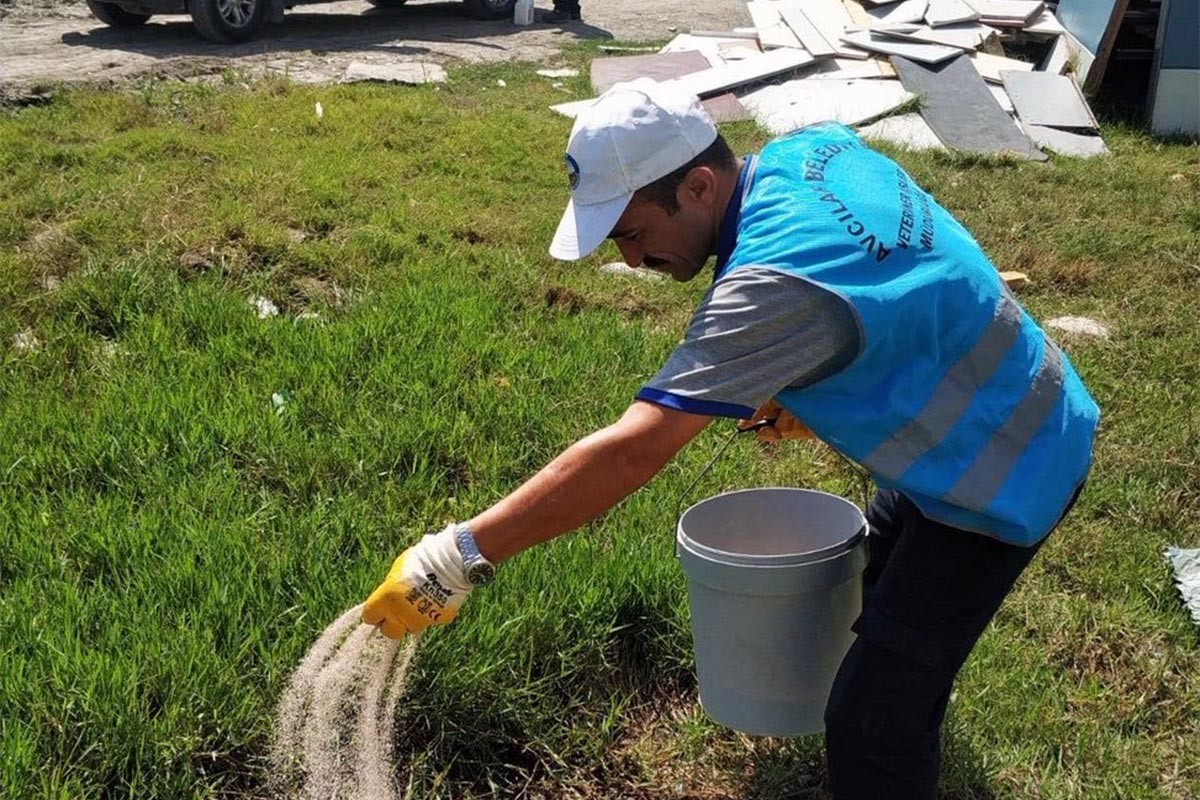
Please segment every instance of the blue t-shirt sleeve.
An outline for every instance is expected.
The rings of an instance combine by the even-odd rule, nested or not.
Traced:
[[[749,419],[757,407],[784,388],[808,386],[845,368],[859,353],[860,336],[857,321],[848,303],[836,294],[796,276],[766,267],[741,267],[716,281],[692,318],[685,337],[662,368],[639,392],[637,398],[691,413]]]

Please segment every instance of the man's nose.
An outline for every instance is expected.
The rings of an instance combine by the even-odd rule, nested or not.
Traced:
[[[616,243],[626,264],[631,267],[639,267],[643,262],[645,253],[637,244],[631,241],[623,239],[619,239]]]

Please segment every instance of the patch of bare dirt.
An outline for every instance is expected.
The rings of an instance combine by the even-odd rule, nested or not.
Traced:
[[[232,68],[253,76],[284,75],[299,82],[324,83],[340,81],[349,62],[385,63],[427,61],[445,64],[508,61],[550,62],[566,43],[588,38],[612,38],[628,41],[662,40],[691,29],[726,29],[751,23],[744,4],[712,0],[663,0],[650,6],[630,0],[583,0],[584,20],[559,26],[541,23],[520,27],[507,20],[485,22],[469,18],[460,2],[412,2],[395,9],[376,8],[361,0],[351,0],[300,6],[288,11],[282,23],[266,26],[257,39],[238,45],[221,45],[201,39],[187,16],[156,16],[145,26],[131,30],[110,29],[91,16],[82,3],[55,3],[51,0],[19,0],[0,6],[0,101],[34,100],[45,87],[56,83],[121,84],[152,75],[202,79]],[[540,13],[548,9],[549,0],[539,0]]]

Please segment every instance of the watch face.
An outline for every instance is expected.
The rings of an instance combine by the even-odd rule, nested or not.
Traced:
[[[495,570],[492,564],[486,563],[477,563],[471,565],[467,571],[467,577],[469,582],[474,586],[481,586],[491,581],[495,574]]]

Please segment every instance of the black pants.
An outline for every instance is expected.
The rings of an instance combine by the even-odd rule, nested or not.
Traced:
[[[940,763],[940,729],[955,676],[985,628],[1039,547],[1023,548],[927,520],[909,499],[892,489],[878,492],[866,514],[870,525],[868,566],[864,575],[864,610],[854,626],[858,637],[841,664],[825,712],[827,763],[833,800],[932,800],[935,796]]]

